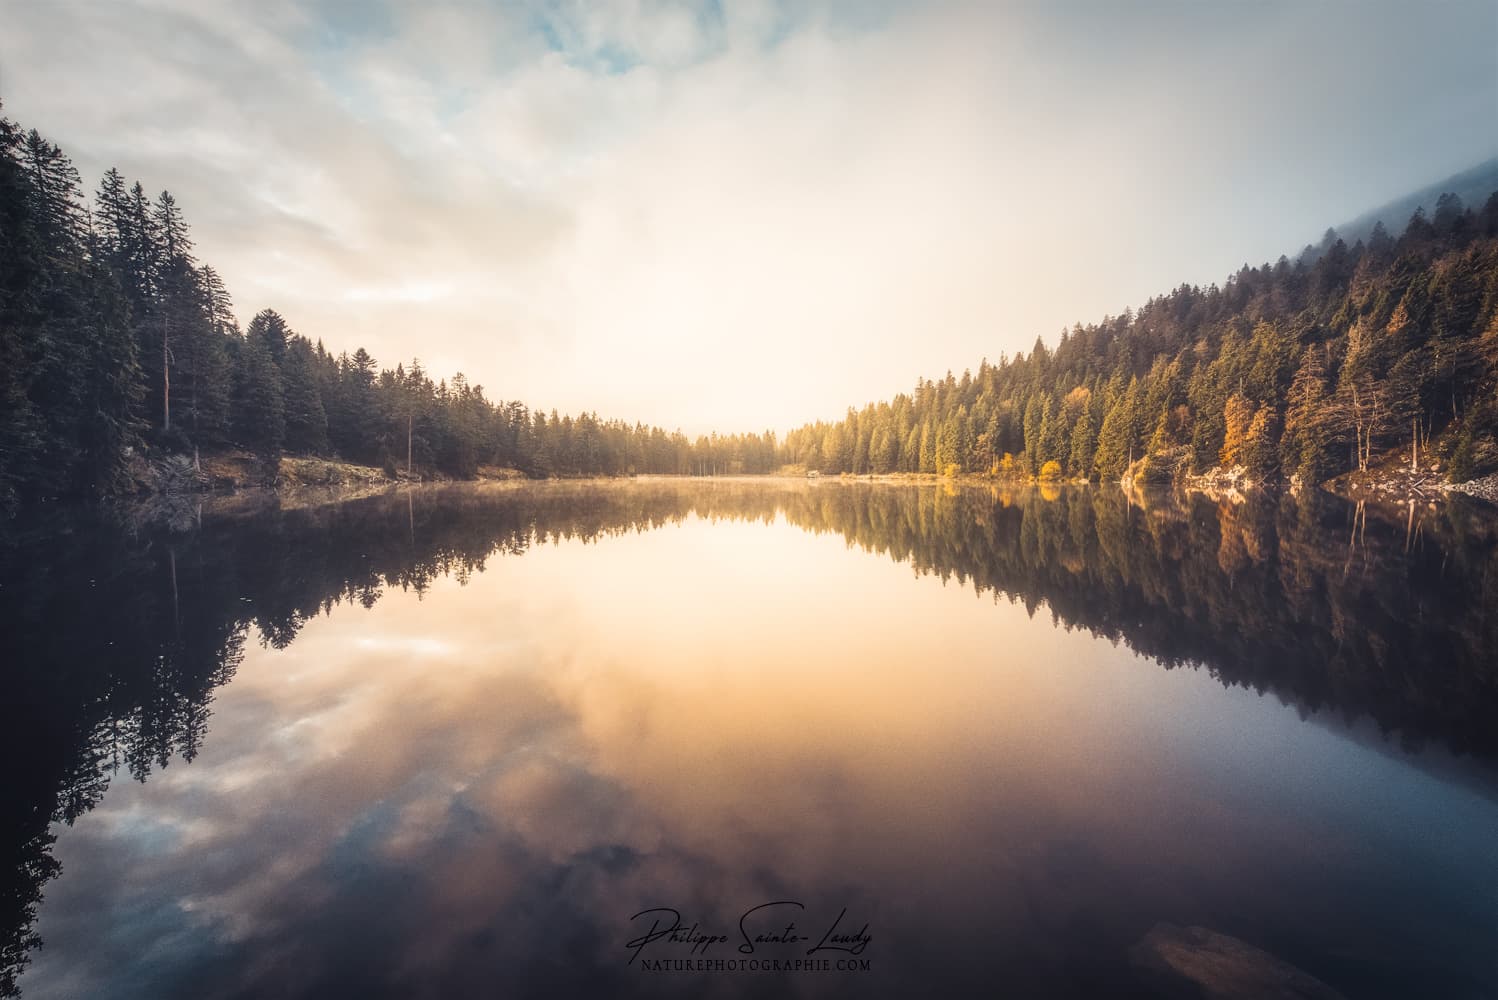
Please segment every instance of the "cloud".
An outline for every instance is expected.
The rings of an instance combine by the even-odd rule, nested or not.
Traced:
[[[430,372],[463,371],[495,396],[700,430],[785,427],[904,389],[915,379],[1018,350],[1072,322],[1098,320],[1183,281],[1205,282],[1299,246],[1327,225],[1498,151],[1484,123],[1498,118],[1498,25],[1488,4],[1445,4],[1437,15],[1377,4],[1355,19],[1328,5],[981,6],[967,5],[388,2],[380,4],[156,0],[107,4],[12,2],[0,54],[7,113],[64,144],[91,183],[108,165],[179,196],[205,259],[223,273],[243,318],[268,305],[335,351],[365,346],[386,365],[418,354]]]

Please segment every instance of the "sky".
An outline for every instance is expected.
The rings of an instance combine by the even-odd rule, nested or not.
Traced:
[[[910,389],[916,378],[977,367],[1186,283],[1207,284],[1315,241],[1327,227],[1498,154],[1498,6],[1487,0],[1423,4],[1253,0],[1043,4],[866,2],[515,2],[356,0],[0,0],[0,96],[6,116],[41,131],[72,156],[91,192],[108,166],[178,198],[204,261],[223,275],[242,323],[267,306],[334,352],[365,346],[385,367],[417,357],[435,377],[460,371],[495,398],[700,432],[787,428]]]

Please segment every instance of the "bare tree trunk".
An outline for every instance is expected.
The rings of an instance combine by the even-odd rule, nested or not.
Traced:
[[[180,624],[179,593],[176,568],[175,550],[172,546],[168,548],[174,622]]]
[[[169,366],[170,359],[168,322],[165,313],[163,313],[162,325],[163,343],[163,398],[164,412],[163,431],[170,430],[170,389]]]
[[[412,431],[414,419],[414,408],[408,411],[408,442],[407,473],[410,477],[412,470]]]
[[[1360,525],[1364,526],[1365,533],[1366,501],[1360,499],[1356,505],[1352,521],[1352,528],[1347,556],[1344,566],[1343,578],[1346,579],[1349,574],[1353,557],[1358,547]]]

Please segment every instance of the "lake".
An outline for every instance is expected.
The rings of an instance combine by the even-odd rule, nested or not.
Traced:
[[[4,980],[29,998],[644,996],[1176,996],[1151,942],[1194,927],[1243,943],[1254,963],[1288,963],[1346,997],[1498,996],[1498,522],[1476,507],[1371,509],[1313,496],[1247,503],[1128,497],[1115,488],[1049,490],[828,481],[642,479],[638,481],[435,486],[295,510],[254,497],[176,510],[167,521],[61,509],[7,525],[0,548],[0,620],[6,635],[3,940]]]

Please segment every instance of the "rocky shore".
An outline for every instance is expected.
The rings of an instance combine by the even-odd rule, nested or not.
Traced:
[[[1440,502],[1460,493],[1498,504],[1498,472],[1460,483],[1450,483],[1445,466],[1439,460],[1413,468],[1393,455],[1388,460],[1369,469],[1346,473],[1319,484],[1319,488],[1350,501]],[[1127,490],[1149,487],[1162,487],[1203,494],[1214,499],[1240,503],[1254,491],[1288,489],[1295,494],[1308,486],[1298,478],[1266,480],[1255,479],[1244,465],[1228,467],[1215,466],[1198,473],[1190,472],[1190,450],[1182,447],[1146,456],[1131,463],[1120,483]]]

